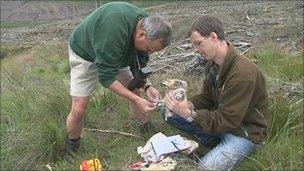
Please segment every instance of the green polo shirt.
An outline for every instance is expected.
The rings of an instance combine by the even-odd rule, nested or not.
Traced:
[[[88,61],[92,62],[96,65],[99,76],[99,80],[102,85],[108,88],[116,79],[119,69],[129,65],[134,73],[134,69],[136,50],[134,46],[134,34],[139,18],[149,16],[146,12],[131,4],[123,2],[114,2],[105,4],[93,12],[77,26],[70,38],[69,43],[72,50],[79,56]],[[148,55],[145,54],[138,57],[141,64],[145,66],[149,59]]]

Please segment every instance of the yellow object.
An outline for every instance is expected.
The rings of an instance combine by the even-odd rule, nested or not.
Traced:
[[[83,171],[102,171],[102,166],[99,160],[100,159],[92,159],[90,160],[84,160],[80,166],[80,170]]]

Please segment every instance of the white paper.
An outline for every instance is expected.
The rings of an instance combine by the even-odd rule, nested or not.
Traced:
[[[189,147],[184,139],[179,135],[174,135],[176,136],[166,137],[160,137],[151,141],[152,148],[154,149],[156,157],[161,155],[170,153],[175,152],[189,148]]]

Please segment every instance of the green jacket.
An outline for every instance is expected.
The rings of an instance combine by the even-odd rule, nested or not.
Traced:
[[[253,142],[258,144],[266,140],[271,120],[271,115],[268,107],[269,103],[269,99],[266,87],[265,79],[262,73],[256,65],[246,57],[238,55],[234,49],[233,45],[229,43],[229,48],[222,67],[220,68],[213,62],[208,62],[206,70],[206,76],[203,83],[203,88],[201,94],[192,97],[190,101],[194,104],[194,107],[197,112],[197,117],[195,118],[195,122],[204,132],[214,134],[229,133],[248,139]]]
[[[128,3],[120,2],[112,2],[104,5],[97,9],[79,24],[70,37],[69,43],[72,50],[79,56],[86,60],[94,63],[97,67],[100,82],[103,86],[108,87],[115,81],[119,69],[130,65],[132,71],[134,72],[135,68],[136,50],[134,46],[134,33],[140,17],[148,17],[147,13],[135,6]],[[146,53],[140,53],[139,60],[143,68],[147,64],[149,57]]]

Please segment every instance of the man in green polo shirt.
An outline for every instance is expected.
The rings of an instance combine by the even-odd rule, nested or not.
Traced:
[[[160,99],[160,94],[151,84],[148,80],[142,88],[146,93],[149,99],[147,100],[141,97],[140,89],[136,89],[131,91],[126,88],[128,84],[133,78],[134,73],[146,66],[149,59],[149,54],[163,49],[170,43],[172,36],[171,26],[161,18],[156,16],[150,16],[144,11],[133,5],[122,2],[115,2],[105,4],[93,12],[79,24],[72,34],[69,41],[69,56],[71,68],[71,72],[70,93],[72,97],[72,103],[71,110],[67,118],[67,123],[68,139],[67,144],[69,149],[73,151],[78,151],[80,135],[84,125],[84,117],[89,101],[90,96],[96,87],[98,81],[105,87],[130,101],[130,106],[134,119],[140,124],[141,128],[148,126],[150,122],[147,113],[155,109],[157,100]]]

